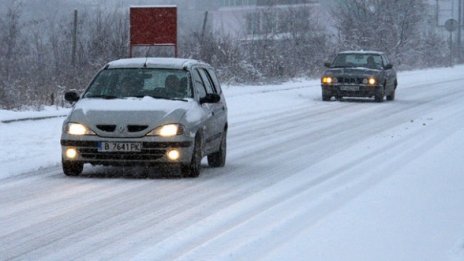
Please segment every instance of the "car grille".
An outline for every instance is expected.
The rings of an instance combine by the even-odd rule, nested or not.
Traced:
[[[96,125],[97,128],[103,131],[108,132],[114,132],[115,128],[116,130],[116,125]]]
[[[150,150],[144,149],[140,152],[110,152],[112,153],[107,152],[103,153],[98,151],[97,149],[79,148],[78,150],[81,156],[86,159],[93,160],[106,160],[129,161],[144,161],[155,160],[160,158],[164,156],[167,150]]]
[[[146,125],[128,125],[127,127],[129,132],[139,132],[144,130],[148,128],[148,126]]]
[[[341,84],[362,84],[364,79],[363,78],[353,77],[337,77],[337,82]]]
[[[183,148],[191,146],[191,142],[142,142],[142,150],[139,152],[98,152],[98,142],[92,141],[70,141],[62,140],[60,145],[67,146],[72,146],[77,148],[81,157],[87,160],[92,161],[150,161],[155,160],[161,158],[165,155],[168,148]]]
[[[144,130],[148,128],[148,125],[127,125],[127,128],[128,132],[139,132]],[[96,125],[97,128],[103,131],[108,132],[114,132],[117,126],[115,125]]]

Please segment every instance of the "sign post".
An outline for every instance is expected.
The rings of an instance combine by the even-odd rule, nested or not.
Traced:
[[[132,57],[133,53],[133,46],[146,46],[150,47],[155,46],[170,46],[174,47],[175,58],[178,56],[177,33],[177,6],[173,5],[165,5],[161,6],[130,6],[130,41],[129,56]]]
[[[457,30],[459,27],[459,23],[457,20],[453,19],[448,19],[445,23],[445,28],[450,34],[449,38],[450,50],[450,65],[452,68],[453,64],[453,32]]]

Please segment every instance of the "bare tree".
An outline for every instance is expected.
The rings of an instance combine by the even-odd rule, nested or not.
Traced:
[[[17,81],[14,76],[15,70],[20,67],[19,64],[25,51],[24,45],[21,42],[22,38],[21,31],[23,27],[20,20],[21,14],[21,3],[17,1],[13,1],[7,9],[7,11],[4,17],[0,22],[0,41],[1,45],[0,50],[0,99],[0,106],[7,108],[11,108],[15,99],[18,99],[17,94],[15,90]]]
[[[336,26],[339,32],[339,46],[343,49],[372,49],[386,52],[399,63],[403,63],[405,58],[404,54],[415,47],[420,37],[420,27],[423,23],[423,15],[425,12],[425,7],[424,0],[353,0],[351,1],[338,1],[331,10],[332,16],[334,17]]]

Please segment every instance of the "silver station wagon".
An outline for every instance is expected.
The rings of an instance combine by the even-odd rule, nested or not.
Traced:
[[[72,111],[64,122],[61,139],[62,153],[62,166],[65,175],[74,176],[81,174],[85,163],[96,165],[140,165],[144,166],[161,165],[171,167],[180,167],[180,173],[185,177],[198,177],[202,158],[207,155],[209,167],[220,167],[225,166],[228,122],[226,101],[219,82],[213,69],[210,65],[196,60],[172,58],[132,58],[110,62],[100,71],[81,95],[75,92],[66,92],[65,99],[74,104]]]

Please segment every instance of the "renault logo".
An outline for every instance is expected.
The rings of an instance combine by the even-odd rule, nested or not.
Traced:
[[[124,126],[119,126],[118,129],[119,133],[123,133],[124,131]]]

